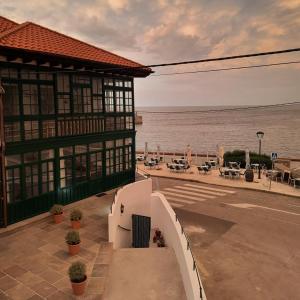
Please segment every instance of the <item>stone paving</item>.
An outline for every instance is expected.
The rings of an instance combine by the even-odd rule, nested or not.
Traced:
[[[112,251],[111,246],[108,242],[107,217],[114,194],[107,194],[101,197],[94,196],[65,207],[64,220],[61,224],[54,224],[51,216],[11,231],[0,232],[0,299],[24,300],[53,299],[100,299],[104,290],[106,275]],[[78,255],[69,256],[67,246],[64,239],[67,232],[71,230],[69,218],[70,211],[72,207],[80,208],[83,212],[82,228],[80,229],[81,249]],[[88,283],[85,295],[77,298],[73,295],[68,275],[68,269],[71,263],[78,260],[84,262],[87,268]]]
[[[166,164],[160,164],[158,169],[152,169],[146,168],[142,163],[138,163],[138,170],[144,171],[153,176],[157,176],[167,178],[179,179],[190,180],[199,182],[204,183],[225,186],[230,187],[243,188],[261,191],[270,191],[274,193],[284,194],[284,195],[300,197],[300,188],[295,188],[285,183],[271,181],[271,191],[270,188],[270,182],[263,173],[260,181],[257,177],[257,172],[255,175],[254,182],[246,182],[242,176],[240,179],[234,179],[224,178],[219,175],[219,170],[215,169],[211,170],[208,174],[199,174],[196,166],[192,166],[191,169],[185,172],[178,172],[170,171],[166,166]]]

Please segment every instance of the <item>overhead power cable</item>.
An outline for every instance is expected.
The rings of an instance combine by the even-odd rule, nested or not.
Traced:
[[[296,52],[300,52],[300,48],[290,48],[292,49],[277,50],[275,51],[261,52],[245,54],[236,55],[220,57],[195,60],[183,61],[167,63],[155,64],[141,66],[129,67],[120,67],[104,69],[95,69],[98,71],[110,71],[123,70],[138,69],[153,68],[162,67],[192,64],[210,62],[217,61],[234,60],[244,58],[256,57],[265,56],[277,55],[282,54]]]
[[[253,106],[237,107],[233,108],[215,109],[202,110],[176,111],[154,111],[140,110],[136,109],[136,112],[138,113],[165,114],[173,114],[192,113],[205,113],[220,112],[235,111],[248,110],[266,108],[270,108],[288,106],[300,104],[300,101],[295,101],[293,102],[281,103],[277,104],[265,105]]]
[[[189,71],[177,72],[165,73],[149,75],[152,77],[164,76],[171,75],[192,74],[199,73],[206,73],[210,72],[227,71],[244,69],[256,68],[265,67],[280,66],[285,65],[296,64],[300,63],[300,61],[291,61],[287,62],[283,62],[266,64],[253,65],[236,67],[223,68],[213,69],[201,70]]]

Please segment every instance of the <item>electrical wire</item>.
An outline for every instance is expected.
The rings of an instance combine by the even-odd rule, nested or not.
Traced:
[[[252,109],[270,108],[288,106],[300,104],[300,101],[293,101],[295,102],[290,102],[275,104],[266,105],[252,106],[238,107],[234,108],[216,109],[203,110],[183,111],[145,111],[136,109],[136,112],[146,114],[146,113],[157,114],[173,114],[192,113],[206,113],[219,112],[236,111]]]
[[[256,68],[265,67],[280,66],[285,65],[296,64],[300,63],[300,61],[288,61],[290,62],[285,62],[275,63],[265,64],[253,65],[236,67],[222,68],[215,69],[199,70],[191,71],[175,72],[169,73],[153,74],[149,76],[151,77],[167,76],[174,75],[188,74],[203,73],[213,72],[224,71],[238,70],[245,69]]]

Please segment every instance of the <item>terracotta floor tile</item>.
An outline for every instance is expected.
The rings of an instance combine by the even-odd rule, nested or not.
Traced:
[[[20,282],[29,287],[31,287],[37,284],[38,283],[42,282],[44,279],[37,275],[29,271],[25,273],[17,278]]]
[[[89,261],[94,260],[96,256],[96,253],[90,251],[82,247],[81,246],[80,252],[78,254],[79,256],[84,258],[88,260]]]
[[[95,264],[93,267],[92,273],[92,277],[105,277],[107,275],[108,271],[108,265],[106,264]]]
[[[15,280],[9,276],[5,275],[7,276],[5,276],[1,278],[0,279],[0,290],[5,291],[18,285],[19,283]]]
[[[62,274],[53,270],[50,269],[40,274],[40,278],[41,277],[48,282],[51,283],[51,284],[56,282],[62,278],[63,276]]]
[[[18,285],[6,291],[6,293],[11,299],[16,300],[26,300],[36,294],[32,291],[32,290],[28,288],[24,285],[22,284],[18,284]]]
[[[41,300],[45,298],[40,297],[40,296],[36,294],[34,295],[28,299],[26,300]],[[57,300],[59,300],[58,298]]]
[[[4,277],[5,275],[6,274],[0,271],[0,278]]]
[[[54,293],[57,289],[52,285],[49,283],[45,281],[43,281],[33,286],[32,287],[33,290],[38,294],[43,297],[45,297],[49,296]]]
[[[74,297],[69,294],[67,294],[61,291],[58,291],[56,292],[48,297],[47,296],[47,300],[71,300],[75,298],[76,297]]]
[[[17,265],[15,265],[8,268],[9,269],[4,269],[4,272],[13,277],[16,278],[19,276],[20,276],[27,272],[27,270]]]
[[[102,294],[104,290],[105,278],[100,277],[98,278],[89,278],[87,288],[87,293],[92,294]]]
[[[0,300],[10,300],[9,297],[0,290]]]

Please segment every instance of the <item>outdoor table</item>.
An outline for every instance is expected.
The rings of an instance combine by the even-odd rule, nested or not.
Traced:
[[[209,167],[206,165],[200,165],[202,166],[198,166],[197,168],[199,172],[202,171],[206,174],[207,173],[209,172]]]
[[[184,164],[172,163],[168,164],[168,165],[170,169],[170,170],[179,171],[185,171],[185,167],[184,169],[185,165]]]
[[[233,178],[233,174],[238,174],[238,177],[240,177],[240,173],[241,171],[240,169],[230,168],[224,168],[224,172],[228,172],[229,173],[231,178]]]

